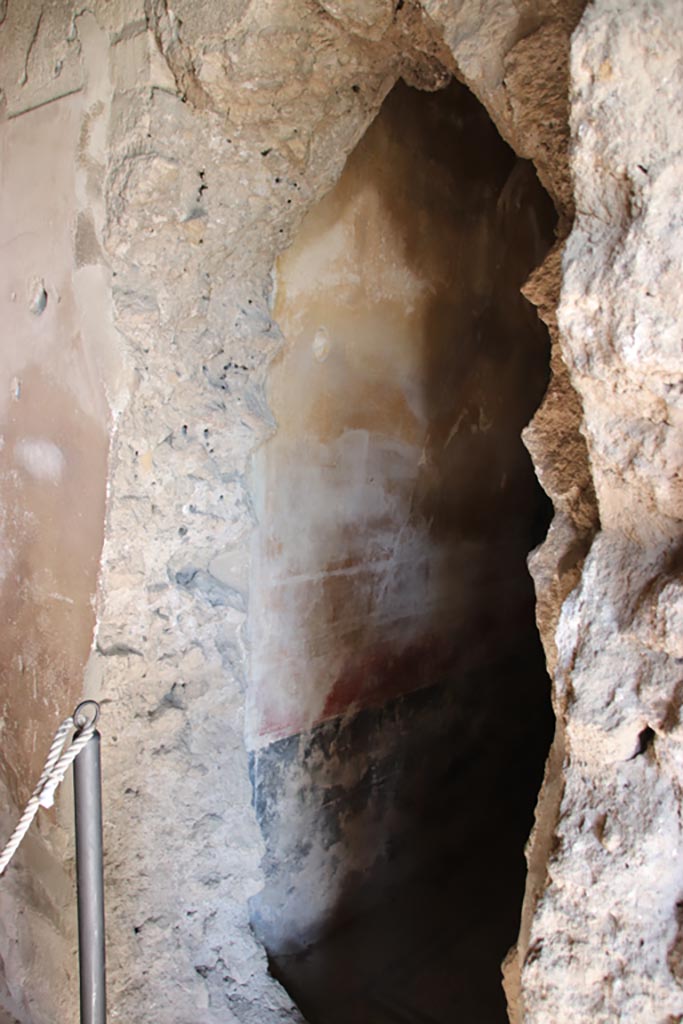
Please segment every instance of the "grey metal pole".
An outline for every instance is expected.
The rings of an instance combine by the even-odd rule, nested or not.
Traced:
[[[100,733],[95,729],[90,740],[74,760],[74,776],[79,947],[81,1024],[106,1024],[105,941],[100,746]],[[99,706],[89,700],[74,711],[74,723],[82,728],[86,722],[82,709],[86,704],[94,704],[99,715]]]

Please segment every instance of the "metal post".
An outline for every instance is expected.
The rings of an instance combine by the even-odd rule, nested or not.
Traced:
[[[100,733],[95,729],[91,738],[75,759],[74,770],[79,947],[81,1024],[106,1024],[105,942],[100,748]],[[87,720],[82,708],[89,704],[95,704],[99,716],[99,707],[91,700],[77,707],[73,717],[77,727],[83,728]]]

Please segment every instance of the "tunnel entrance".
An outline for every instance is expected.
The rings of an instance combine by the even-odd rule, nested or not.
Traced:
[[[443,91],[425,94],[398,83],[352,155],[334,189],[311,210],[277,268],[275,315],[286,341],[271,374],[269,400],[279,428],[254,460],[253,477],[258,513],[251,605],[252,680],[246,721],[254,801],[265,844],[265,887],[251,902],[252,925],[270,955],[271,967],[312,1024],[463,1021],[486,1024],[507,1020],[499,967],[518,930],[525,875],[523,852],[553,728],[545,663],[534,621],[534,596],[525,556],[545,536],[551,512],[519,435],[541,401],[549,375],[549,338],[519,289],[554,241],[554,210],[530,163],[515,157],[471,92],[455,81]]]

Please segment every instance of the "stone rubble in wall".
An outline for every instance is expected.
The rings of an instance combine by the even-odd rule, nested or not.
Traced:
[[[260,838],[252,814],[242,731],[245,595],[244,556],[252,520],[245,474],[249,452],[269,429],[250,407],[247,375],[230,371],[219,388],[208,380],[205,368],[217,357],[234,364],[256,366],[274,349],[261,290],[245,259],[239,268],[230,258],[231,237],[223,225],[235,216],[242,178],[254,180],[238,138],[229,143],[216,115],[196,116],[191,106],[163,89],[144,96],[134,91],[115,102],[136,107],[134,135],[112,146],[107,187],[110,215],[104,240],[115,271],[114,298],[117,325],[129,344],[137,382],[128,406],[118,423],[103,574],[104,602],[97,643],[104,649],[122,639],[141,654],[108,658],[102,670],[102,695],[115,697],[107,725],[118,737],[109,757],[107,832],[110,936],[116,955],[109,969],[114,1019],[202,1020],[299,1020],[286,995],[268,978],[264,956],[250,932],[246,899],[259,887]],[[235,555],[235,573],[231,585],[197,588],[197,580],[208,577],[211,558],[222,551]],[[261,311],[230,345],[223,326],[242,323],[251,303]]]

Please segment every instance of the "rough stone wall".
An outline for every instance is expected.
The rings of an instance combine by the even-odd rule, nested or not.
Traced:
[[[170,1023],[298,1019],[285,996],[267,977],[263,957],[250,933],[245,902],[259,888],[261,843],[251,809],[241,720],[248,669],[244,637],[252,506],[245,476],[249,455],[274,427],[261,390],[267,365],[280,343],[268,307],[269,270],[310,204],[329,187],[398,75],[434,87],[453,64],[520,155],[533,159],[568,227],[574,209],[566,146],[569,36],[579,17],[581,2],[478,3],[425,0],[423,18],[411,3],[238,0],[228,3],[97,2],[80,18],[71,3],[0,2],[3,117],[87,89],[87,25],[101,88],[84,120],[104,143],[102,159],[88,164],[95,237],[105,256],[129,390],[114,440],[96,652],[92,656],[87,686],[104,701],[109,958],[112,1019]],[[534,560],[541,624],[550,665],[558,660],[558,738],[539,812],[520,949],[509,970],[511,1002],[520,965],[528,1021],[680,1020],[679,856],[680,752],[680,645],[678,423],[680,345],[675,330],[681,257],[675,235],[680,195],[680,6],[665,0],[597,0],[573,40],[572,107],[577,224],[564,259],[564,284],[554,382],[526,439],[557,512],[548,542]],[[67,977],[73,951],[61,908],[53,917],[48,953],[40,935],[46,915],[37,898],[25,923],[24,958],[17,963],[15,935],[3,937],[8,989],[1,998],[22,1024],[76,1020],[75,990]],[[581,411],[565,367],[585,406],[585,431],[604,527],[553,639],[560,606],[576,580],[597,521],[584,442],[578,432]],[[552,327],[560,281],[559,250],[526,289]],[[12,888],[3,889],[3,920],[20,913]],[[223,576],[210,572],[219,556]]]
[[[559,319],[563,355],[584,408],[584,427],[602,527],[589,552],[579,586],[563,606],[557,637],[556,709],[562,725],[561,780],[551,781],[539,811],[539,842],[551,836],[542,896],[523,937],[525,961],[522,974],[524,1021],[680,1021],[683,1017],[681,954],[682,845],[681,647],[681,388],[680,285],[683,257],[681,226],[683,75],[681,68],[683,8],[667,2],[629,4],[600,0],[587,10],[572,42],[571,125],[576,218],[564,255]]]

